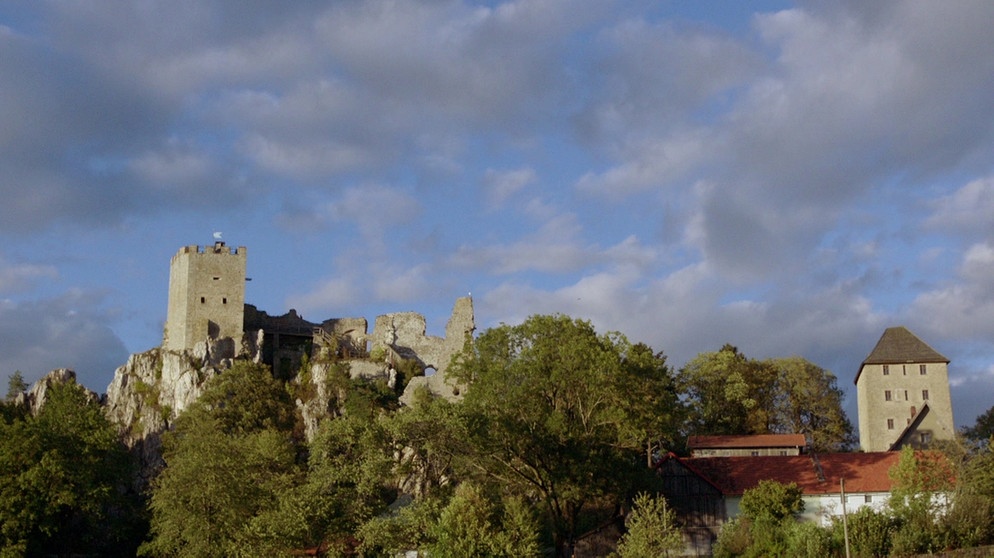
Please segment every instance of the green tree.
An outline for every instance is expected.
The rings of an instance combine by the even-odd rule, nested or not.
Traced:
[[[927,553],[936,550],[939,545],[937,518],[946,511],[949,495],[954,488],[955,474],[952,465],[945,455],[936,451],[917,451],[906,445],[901,451],[898,463],[893,466],[888,473],[892,481],[891,495],[888,503],[893,515],[899,521],[899,528],[893,539],[893,551],[899,554]]]
[[[805,510],[801,490],[795,483],[785,484],[764,479],[754,488],[745,490],[739,505],[740,514],[736,521],[723,528],[715,554],[717,556],[747,556],[754,557],[787,555],[788,538],[794,529],[797,515]]]
[[[625,416],[621,423],[622,434],[630,443],[640,445],[644,450],[648,467],[652,467],[659,454],[675,449],[681,444],[677,439],[680,426],[685,419],[685,409],[679,400],[674,372],[666,363],[666,356],[662,353],[653,353],[652,348],[642,342],[630,346],[623,338],[617,338],[614,343],[622,350],[622,365],[617,375],[613,377],[615,392],[629,394],[619,400]]]
[[[977,417],[973,426],[963,428],[963,435],[968,439],[978,444],[986,444],[994,435],[994,406],[993,406]]]
[[[397,494],[392,484],[394,459],[386,432],[380,420],[368,415],[348,414],[323,422],[316,437],[311,444],[307,482],[302,488],[308,500],[319,512],[313,515],[310,529],[312,537],[309,543],[321,543],[342,551],[352,544],[357,530],[363,524],[384,511]]]
[[[702,353],[686,364],[679,374],[680,387],[688,402],[688,434],[699,435],[757,434],[769,432],[772,418],[772,389],[776,371],[744,356],[736,347],[726,344],[718,352]]]
[[[449,374],[466,389],[460,408],[464,414],[468,457],[463,475],[500,483],[508,492],[542,502],[558,556],[569,556],[581,526],[581,512],[593,503],[619,505],[637,477],[649,471],[641,464],[642,440],[627,435],[622,423],[630,417],[623,401],[640,386],[628,386],[620,393],[617,378],[622,374],[628,343],[618,335],[598,335],[589,323],[564,316],[534,316],[517,326],[503,325],[483,332],[453,364]]]
[[[882,558],[891,555],[892,541],[898,529],[898,522],[890,514],[877,511],[869,507],[863,507],[848,516],[846,530],[848,530],[851,551],[853,556],[871,558]],[[837,539],[843,539],[844,529],[842,521],[837,519],[832,525]]]
[[[677,520],[675,511],[670,508],[664,497],[660,496],[654,497],[647,493],[641,493],[635,498],[633,510],[626,523],[627,531],[620,540],[617,553],[619,558],[653,558],[666,556],[684,549],[684,542]]]
[[[834,374],[800,357],[770,359],[765,364],[776,371],[771,430],[776,433],[797,433],[806,435],[815,452],[836,452],[849,450],[855,443],[854,429],[842,407],[843,392],[837,385],[837,380]]]
[[[8,401],[13,400],[18,395],[27,391],[29,386],[26,383],[20,370],[16,370],[8,379],[8,389],[6,397]]]
[[[0,422],[0,555],[27,555],[103,553],[114,554],[132,552],[137,521],[136,503],[123,489],[133,473],[131,460],[99,405],[75,382],[50,386],[44,404],[36,416],[26,415],[9,423]]]
[[[432,528],[435,541],[427,547],[428,555],[439,558],[486,557],[526,558],[540,556],[538,523],[531,510],[520,498],[512,497],[506,502],[492,494],[488,494],[481,486],[471,483],[463,483],[458,486],[450,502],[442,511],[437,522]]]
[[[274,379],[266,366],[239,363],[210,382],[199,400],[177,419],[175,429],[163,438],[163,454],[166,466],[153,483],[150,505],[152,539],[141,547],[143,554],[153,556],[276,555],[289,550],[270,538],[261,518],[280,504],[280,496],[301,482],[302,472],[297,460],[298,450],[292,438],[293,406],[282,383]]]
[[[753,488],[744,491],[739,507],[742,515],[750,519],[757,519],[764,516],[777,520],[794,517],[804,511],[804,503],[802,497],[802,491],[796,483],[785,484],[769,480],[762,480]]]
[[[679,372],[679,384],[688,404],[687,434],[706,435],[738,435],[780,433],[800,433],[809,438],[815,451],[827,452],[849,450],[855,442],[854,430],[843,409],[842,402],[843,395],[833,374],[800,357],[781,358],[758,361],[745,357],[736,347],[726,344],[720,351],[700,354]]]
[[[941,518],[947,537],[946,546],[957,547],[969,547],[986,544],[994,544],[994,447],[985,446],[966,456],[965,461],[958,471],[956,485],[950,508]]]

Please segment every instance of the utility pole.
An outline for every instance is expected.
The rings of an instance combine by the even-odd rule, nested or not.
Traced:
[[[844,478],[840,478],[840,483],[842,503],[842,510],[844,534],[846,558],[850,558],[850,548],[848,530],[847,519],[846,496],[844,482]]]

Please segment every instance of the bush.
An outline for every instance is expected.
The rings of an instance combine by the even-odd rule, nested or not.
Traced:
[[[892,545],[891,541],[897,530],[897,522],[888,515],[876,511],[868,507],[864,507],[855,513],[848,516],[848,528],[851,552],[854,557],[884,557],[890,554]],[[841,519],[837,519],[834,525],[837,540],[842,540],[843,525]]]
[[[794,557],[822,558],[840,555],[837,541],[832,535],[832,531],[809,522],[793,524],[787,534],[786,555]]]

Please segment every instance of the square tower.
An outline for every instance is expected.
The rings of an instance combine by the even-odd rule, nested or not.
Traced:
[[[933,349],[904,327],[887,328],[863,364],[856,376],[860,444],[863,451],[871,452],[895,450],[905,445],[925,448],[933,441],[955,439],[955,431],[948,377],[948,359]]]
[[[207,339],[228,337],[239,339],[243,332],[247,247],[229,248],[221,241],[217,241],[211,247],[193,245],[182,248],[171,258],[168,307],[163,346],[167,350],[191,349],[197,343]]]

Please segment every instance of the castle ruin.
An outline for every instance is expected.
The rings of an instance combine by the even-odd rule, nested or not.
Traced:
[[[458,394],[445,381],[445,370],[453,355],[460,351],[475,328],[472,300],[468,296],[457,299],[443,337],[427,335],[425,316],[414,312],[399,312],[377,316],[371,333],[366,318],[335,318],[317,322],[307,321],[292,309],[282,316],[272,316],[245,302],[246,262],[247,250],[244,246],[233,250],[218,239],[213,246],[184,246],[171,259],[168,310],[163,345],[164,350],[203,352],[205,346],[228,353],[211,358],[233,358],[237,355],[249,355],[271,366],[275,376],[289,378],[296,374],[304,357],[312,359],[331,358],[348,361],[352,376],[393,381],[401,364],[418,372],[411,380],[403,400],[407,400],[413,387],[426,386],[435,394],[450,397]],[[235,342],[218,343],[227,337]]]

